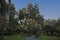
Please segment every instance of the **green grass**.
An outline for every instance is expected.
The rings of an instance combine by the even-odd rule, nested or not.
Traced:
[[[60,37],[53,37],[45,36],[41,36],[37,39],[40,40],[60,40]]]
[[[24,37],[20,35],[12,35],[8,36],[4,36],[4,40],[24,40]],[[41,36],[36,40],[60,40],[60,37],[53,37],[45,36]]]
[[[4,40],[24,40],[23,36],[17,35],[13,35],[9,36],[4,36]]]

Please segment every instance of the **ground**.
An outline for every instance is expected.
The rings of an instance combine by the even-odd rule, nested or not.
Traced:
[[[24,40],[24,37],[19,35],[12,35],[8,36],[4,36],[4,40]],[[36,40],[60,40],[60,37],[53,37],[45,36],[41,36]]]

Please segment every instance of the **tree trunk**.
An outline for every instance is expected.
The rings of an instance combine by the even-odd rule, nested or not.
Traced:
[[[1,36],[0,34],[1,37],[0,40],[3,40],[3,37],[4,33],[2,28],[1,32]]]
[[[1,16],[1,30],[0,37],[1,35],[0,40],[3,40],[4,35],[4,31],[5,21],[5,16]]]

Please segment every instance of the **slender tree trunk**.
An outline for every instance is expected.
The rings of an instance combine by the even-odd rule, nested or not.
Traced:
[[[4,40],[3,36],[4,38],[4,33],[5,21],[5,16],[1,16],[1,36],[0,34],[1,38],[0,40]]]
[[[0,40],[3,40],[4,32],[3,32],[3,28],[2,28],[2,30],[1,30],[1,39]],[[3,26],[2,26],[3,27]]]

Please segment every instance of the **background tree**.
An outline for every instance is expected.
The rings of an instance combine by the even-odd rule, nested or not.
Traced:
[[[16,19],[14,19],[16,11],[15,8],[14,4],[11,4],[10,7],[9,19],[9,29],[11,32],[10,33],[14,32],[14,30],[15,32],[18,26],[18,23]]]
[[[56,27],[57,31],[55,32],[57,32],[57,36],[60,36],[60,18],[58,18],[56,23]]]
[[[7,4],[5,0],[0,0],[0,37],[1,35],[0,40],[3,40],[4,30],[4,28],[6,24],[6,14],[7,8],[6,10]]]
[[[44,20],[43,16],[39,14],[39,9],[36,3],[35,5],[31,3],[29,3],[26,8],[22,8],[19,12],[19,19],[25,21],[24,27],[24,30],[26,28],[26,32],[29,34],[32,34],[33,33],[32,30],[35,32],[36,32],[37,35],[37,31],[34,31],[35,30],[41,30],[37,28],[41,28],[41,26],[43,23],[42,23]],[[22,23],[21,20],[20,22]],[[36,29],[34,28],[37,27]],[[37,26],[38,24],[39,26]],[[27,20],[25,20],[25,19],[26,19]],[[36,26],[35,27],[35,25],[36,25]],[[29,30],[29,31],[28,32],[28,30]],[[40,25],[39,25],[39,24],[40,24]],[[26,27],[25,27],[25,26],[26,26]]]
[[[44,24],[43,30],[48,34],[46,35],[53,35],[51,36],[55,35],[56,34],[56,20],[51,20],[49,19],[45,21]],[[55,33],[55,34],[54,34],[54,33]]]

